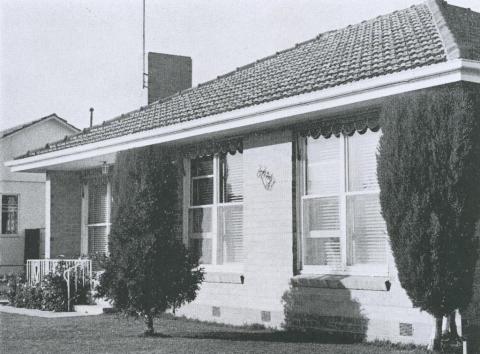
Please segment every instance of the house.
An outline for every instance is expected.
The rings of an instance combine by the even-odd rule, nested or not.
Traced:
[[[399,282],[379,206],[375,152],[381,131],[378,115],[385,98],[402,93],[460,83],[467,85],[480,85],[480,14],[436,0],[429,0],[424,3],[338,30],[323,33],[312,39],[192,88],[190,58],[149,53],[149,105],[28,153],[6,163],[14,172],[47,172],[45,257],[53,260],[61,254],[75,256],[108,251],[111,194],[110,175],[118,152],[155,144],[170,147],[183,162],[183,185],[179,191],[178,236],[199,255],[207,273],[197,299],[177,311],[179,315],[234,324],[263,323],[269,326],[280,326],[284,320],[284,310],[287,306],[299,327],[354,333],[369,340],[378,339],[421,344],[429,343],[434,325],[432,317],[414,307]],[[480,319],[480,266],[471,311],[462,314],[463,331],[474,330]]]
[[[25,124],[0,131],[0,189],[1,207],[0,222],[1,226],[0,235],[0,275],[12,272],[24,271],[25,258],[44,256],[43,238],[45,225],[45,173],[36,173],[10,172],[9,168],[5,167],[3,162],[12,159],[20,154],[24,154],[26,150],[33,150],[45,147],[48,142],[59,139],[80,131],[55,113]]]

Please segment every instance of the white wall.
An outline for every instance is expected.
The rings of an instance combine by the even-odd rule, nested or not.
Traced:
[[[50,119],[35,124],[11,135],[0,139],[0,194],[19,194],[18,229],[18,235],[0,235],[0,274],[23,270],[24,255],[25,229],[43,229],[45,225],[45,174],[39,173],[11,173],[8,168],[4,166],[3,162],[10,160],[31,150],[43,147],[46,143],[61,139],[66,135],[74,133],[73,129],[54,119]],[[41,249],[41,256],[44,250]]]

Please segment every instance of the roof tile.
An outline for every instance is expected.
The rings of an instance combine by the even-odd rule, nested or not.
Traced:
[[[325,32],[310,40],[296,44],[294,48],[282,51],[244,66],[232,72],[139,109],[72,136],[65,140],[50,144],[49,148],[36,151],[32,154],[39,154],[104,140],[192,120],[283,98],[320,90],[365,79],[443,62],[448,59],[436,20],[427,4],[420,4],[334,31]],[[477,19],[478,14],[465,13],[465,9],[455,8],[444,4],[442,11],[449,25],[455,29],[452,31],[471,45],[464,50],[473,59],[480,59],[480,23]],[[463,19],[469,23],[468,29],[462,29]]]

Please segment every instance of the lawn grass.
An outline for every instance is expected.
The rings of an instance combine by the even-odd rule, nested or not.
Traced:
[[[155,328],[162,336],[142,338],[143,322],[112,314],[95,316],[52,319],[41,318],[12,314],[0,313],[0,353],[9,353],[279,353],[348,353],[363,354],[398,353],[419,354],[428,352],[421,349],[404,349],[385,344],[380,345],[360,343],[351,344],[339,343],[333,338],[305,338],[293,337],[285,333],[262,329],[235,327],[176,318],[167,315],[155,321]]]

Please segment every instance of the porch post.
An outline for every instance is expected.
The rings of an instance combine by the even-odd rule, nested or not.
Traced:
[[[88,196],[89,192],[87,183],[82,184],[82,195],[81,218],[81,248],[80,252],[82,256],[88,255],[88,231],[87,227],[88,221]]]
[[[106,255],[109,255],[108,243],[110,235],[112,219],[111,221],[111,197],[112,199],[111,190],[111,183],[109,180],[107,183],[107,192],[106,209],[106,213],[107,213],[106,217],[107,221],[106,232],[106,243],[107,241],[106,250]]]
[[[50,248],[51,228],[51,182],[50,177],[47,172],[46,176],[45,189],[45,240],[44,244],[45,250],[44,255],[45,253],[45,260],[50,258]]]

